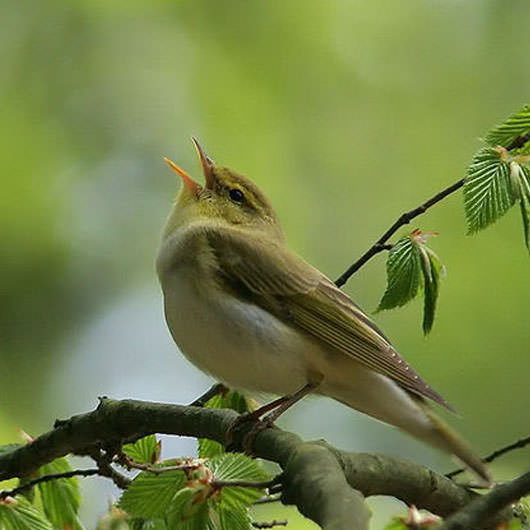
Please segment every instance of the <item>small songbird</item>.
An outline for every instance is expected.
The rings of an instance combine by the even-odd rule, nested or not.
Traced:
[[[232,388],[285,396],[273,403],[278,406],[275,417],[307,393],[327,396],[396,427],[438,448],[455,455],[489,484],[489,473],[480,459],[476,457],[467,444],[438,417],[428,404],[429,400],[452,410],[443,398],[424,381],[398,353],[372,320],[325,275],[288,249],[279,221],[270,203],[258,187],[247,178],[226,167],[217,166],[206,154],[197,140],[193,138],[205,176],[205,186],[198,184],[183,170],[170,161],[166,160],[182,179],[182,185],[166,224],[157,259],[157,270],[163,291],[166,320],[175,342],[186,357],[200,369]]]

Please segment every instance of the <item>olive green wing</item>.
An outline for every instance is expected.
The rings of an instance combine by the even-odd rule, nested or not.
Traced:
[[[289,322],[333,349],[343,352],[363,365],[391,378],[407,390],[430,399],[452,410],[445,400],[424,381],[397,352],[372,320],[344,293],[319,271],[287,249],[285,245],[265,235],[253,238],[250,245],[248,236],[237,229],[226,227],[221,229],[212,227],[206,230],[205,234],[216,260],[219,280],[239,296],[243,297],[270,311],[283,320]]]

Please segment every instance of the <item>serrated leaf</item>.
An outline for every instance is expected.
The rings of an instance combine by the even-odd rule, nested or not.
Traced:
[[[205,405],[206,408],[226,408],[234,410],[240,414],[251,411],[252,408],[247,398],[242,394],[236,391],[229,390],[228,392],[218,394],[212,397]],[[211,458],[225,453],[225,449],[223,445],[215,441],[207,439],[198,439],[198,454],[199,458]]]
[[[169,507],[174,496],[184,485],[186,479],[183,471],[172,471],[159,474],[144,472],[140,473],[133,481],[122,495],[118,504],[120,508],[126,511],[130,516],[145,519],[154,519],[164,517],[166,512]]]
[[[248,511],[244,506],[234,507],[236,506],[226,507],[221,503],[217,505],[217,512],[219,519],[221,530],[250,530],[252,527]]]
[[[510,116],[501,124],[495,127],[486,135],[485,140],[492,147],[499,145],[506,147],[510,146],[518,137],[524,136],[530,133],[530,105],[525,105],[524,107]],[[528,141],[524,143],[530,143]]]
[[[83,526],[78,516],[78,512],[81,501],[78,478],[74,477],[71,478],[63,478],[46,482],[38,483],[37,488],[40,494],[43,510],[46,516],[53,525],[58,528],[68,528],[74,530],[83,530]],[[71,471],[72,469],[66,458],[59,458],[39,468],[36,474],[38,477]]]
[[[198,458],[211,458],[225,453],[225,449],[223,445],[216,441],[204,438],[198,439]]]
[[[0,530],[53,530],[53,526],[40,511],[22,496],[16,496],[13,500],[5,501],[0,501]]]
[[[159,460],[161,445],[157,440],[155,435],[149,435],[138,440],[132,444],[127,444],[123,446],[123,451],[125,454],[136,462],[147,464],[154,464]]]
[[[413,242],[409,235],[400,239],[392,248],[389,253],[386,265],[387,277],[387,286],[382,298],[377,309],[379,311],[402,306],[414,298],[417,294],[421,285],[421,259],[418,247]]]
[[[265,472],[257,461],[243,454],[230,453],[226,453],[209,461],[205,464],[212,472],[216,481],[235,481],[262,482],[270,479],[269,474]],[[221,503],[225,506],[249,505],[259,499],[263,494],[263,490],[257,488],[234,486],[223,487],[221,491]]]
[[[468,233],[474,233],[485,228],[503,216],[515,202],[515,195],[512,189],[509,164],[502,159],[500,153],[494,148],[487,147],[479,150],[474,156],[466,176],[463,190],[465,211],[468,229]]]

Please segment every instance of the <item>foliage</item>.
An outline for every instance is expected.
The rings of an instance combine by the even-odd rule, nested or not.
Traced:
[[[515,203],[519,202],[523,226],[525,246],[530,252],[530,166],[530,106],[526,105],[520,110],[492,129],[485,136],[486,145],[477,151],[468,167],[463,187],[464,204],[468,233],[473,234],[491,225],[506,213]],[[425,334],[429,333],[433,325],[439,290],[440,273],[444,270],[438,257],[426,244],[426,236],[433,235],[416,230],[395,243],[390,250],[386,264],[387,278],[387,286],[377,310],[390,309],[404,305],[422,293],[424,298],[423,330]]]
[[[122,496],[119,502],[119,508],[132,516],[132,527],[145,529],[150,525],[159,528],[230,530],[247,530],[251,527],[247,509],[252,503],[262,496],[262,489],[238,485],[230,486],[230,482],[261,483],[269,478],[256,461],[244,455],[238,454],[227,453],[213,457],[210,461],[194,460],[183,461],[188,464],[183,470],[162,472],[157,474],[146,470],[139,474]],[[162,469],[170,465],[175,465],[175,460],[158,464],[155,469]]]
[[[77,477],[61,478],[39,483],[34,487],[38,494],[34,495],[33,488],[25,490],[23,494],[16,495],[15,498],[7,497],[4,501],[0,501],[0,529],[5,530],[25,529],[38,530],[52,528],[83,530],[83,526],[78,517],[78,513],[81,501]],[[35,474],[20,480],[18,485],[23,486],[29,481],[41,477],[72,471],[70,464],[66,458],[59,458],[39,468]],[[0,447],[0,453],[19,447],[19,443]]]

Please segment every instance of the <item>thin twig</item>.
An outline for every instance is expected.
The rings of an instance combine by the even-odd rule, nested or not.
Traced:
[[[407,212],[403,213],[385,233],[356,261],[334,282],[339,288],[346,283],[353,274],[375,255],[384,250],[388,249],[387,240],[401,227],[409,223],[413,219],[426,212],[431,207],[462,187],[464,183],[463,178],[441,191],[417,207]]]
[[[252,522],[251,524],[254,528],[263,529],[267,529],[272,528],[276,526],[287,526],[288,522],[287,520],[273,520],[269,522]]]
[[[413,219],[424,213],[431,207],[459,189],[464,185],[465,179],[463,178],[438,193],[416,208],[402,214],[386,232],[356,261],[334,282],[339,288],[346,283],[352,275],[374,256],[384,250],[389,250],[392,246],[385,243],[398,229],[407,224]],[[519,148],[526,144],[530,139],[530,133],[528,134],[519,136],[512,141],[509,145],[505,147],[506,151],[511,151]]]
[[[85,477],[89,476],[100,475],[101,473],[99,469],[87,469],[85,470],[74,470],[60,473],[41,476],[11,490],[0,491],[0,500],[4,499],[8,497],[13,497],[41,483],[48,482],[54,480],[70,478],[77,476],[81,476]]]
[[[152,465],[138,462],[129,457],[125,453],[121,453],[117,457],[116,461],[127,469],[135,469],[148,472],[157,475],[174,471],[185,471],[195,469],[206,463],[207,459],[190,459],[181,464],[161,467],[156,467]]]
[[[89,455],[98,465],[99,474],[111,479],[120,489],[126,489],[132,481],[130,479],[113,468],[111,464],[111,457],[99,449],[90,452]]]
[[[203,394],[191,403],[190,402],[190,406],[204,407],[207,402],[208,401],[215,396],[219,394],[225,393],[229,390],[226,386],[221,383],[216,383]]]
[[[499,457],[513,450],[523,448],[530,444],[530,435],[517,441],[494,451],[490,454],[482,459],[482,462],[486,463],[490,463]],[[462,473],[467,470],[464,468],[460,468],[444,475],[448,478],[452,478]]]

